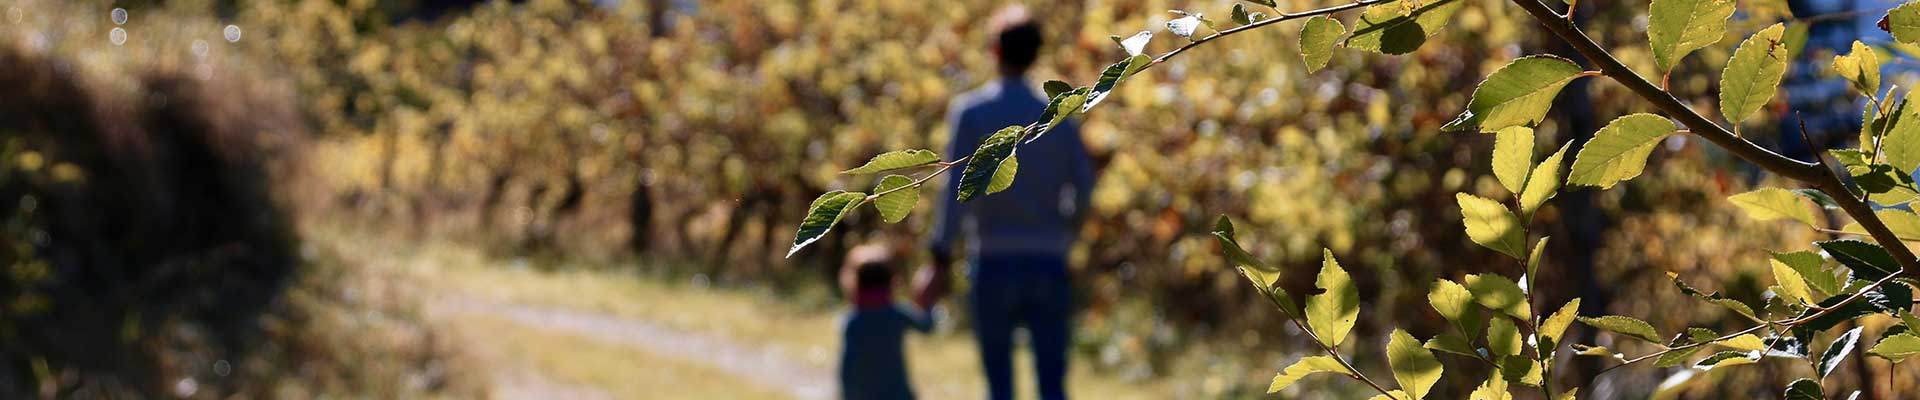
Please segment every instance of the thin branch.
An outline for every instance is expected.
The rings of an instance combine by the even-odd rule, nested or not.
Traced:
[[[1538,22],[1600,68],[1605,75],[1626,87],[1699,136],[1768,171],[1808,185],[1831,196],[1844,212],[1856,220],[1878,242],[1901,264],[1903,275],[1920,277],[1920,261],[1874,213],[1872,207],[1860,200],[1852,197],[1844,182],[1830,170],[1820,165],[1785,157],[1738,136],[1694,110],[1672,94],[1655,85],[1625,65],[1575,26],[1538,0],[1512,0]]]
[[[1773,321],[1768,322],[1710,340],[1669,348],[1649,354],[1634,358],[1625,360],[1622,364],[1611,366],[1600,371],[1599,374],[1603,374],[1610,370],[1660,356],[1671,352],[1684,350],[1703,345],[1724,341],[1765,328],[1778,325],[1789,329],[1800,326],[1832,313],[1855,301],[1864,298],[1866,294],[1871,292],[1899,277],[1899,274],[1890,274],[1855,292],[1848,297],[1831,306],[1823,307],[1812,306],[1808,308],[1815,310],[1813,314],[1802,317]]]

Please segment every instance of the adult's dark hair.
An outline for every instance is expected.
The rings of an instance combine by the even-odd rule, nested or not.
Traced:
[[[998,54],[999,65],[1002,71],[1008,73],[1024,73],[1034,64],[1043,41],[1039,24],[1031,18],[1025,7],[1015,5],[1002,8],[993,15],[991,26],[995,36],[995,48]]]

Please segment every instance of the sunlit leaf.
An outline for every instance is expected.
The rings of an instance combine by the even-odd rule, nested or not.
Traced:
[[[1104,100],[1119,82],[1141,69],[1151,62],[1151,58],[1143,54],[1137,54],[1111,65],[1105,69],[1088,94],[1084,103],[1080,108],[1080,112],[1086,112]]]
[[[1386,350],[1388,361],[1401,390],[1405,391],[1410,399],[1422,399],[1441,376],[1443,367],[1429,350],[1425,349],[1420,341],[1403,330],[1396,328],[1391,332],[1389,342]]]
[[[1898,172],[1903,171],[1910,172],[1920,167],[1920,99],[1915,99],[1915,92],[1909,91],[1889,114],[1877,119],[1875,124],[1867,129],[1878,129],[1878,135],[1882,136],[1879,143],[1880,150],[1884,156],[1884,161]]]
[[[896,190],[878,197],[874,202],[875,207],[880,213],[885,221],[889,223],[897,223],[904,219],[913,209],[917,204],[919,198],[918,187],[913,187]],[[891,190],[908,186],[913,184],[914,179],[900,175],[890,175],[883,178],[874,189],[874,193],[884,193]]]
[[[938,154],[929,150],[917,149],[887,152],[877,155],[861,166],[841,172],[843,174],[868,174],[932,164],[941,160]]]
[[[1178,11],[1170,11],[1182,16],[1166,23],[1167,30],[1174,34],[1191,40],[1196,32],[1197,28],[1202,25],[1202,15],[1198,13],[1189,13]]]
[[[1806,281],[1795,269],[1777,260],[1769,260],[1773,276],[1778,286],[1777,294],[1791,301],[1803,304],[1812,303],[1813,299],[1810,288]]]
[[[1334,347],[1342,343],[1353,326],[1359,312],[1359,300],[1358,291],[1347,272],[1336,261],[1330,251],[1323,249],[1323,264],[1315,285],[1325,292],[1307,297],[1305,313],[1309,323],[1309,327],[1325,346]]]
[[[1542,121],[1556,96],[1566,85],[1579,77],[1583,70],[1580,66],[1560,57],[1549,55],[1537,55],[1516,59],[1489,75],[1475,90],[1465,112],[1441,128],[1448,131],[1474,130],[1492,132],[1515,126],[1531,127]]]
[[[1641,320],[1629,317],[1613,315],[1598,317],[1578,317],[1579,321],[1585,324],[1611,332],[1655,343],[1661,343],[1660,335],[1652,326]]]
[[[790,257],[801,249],[825,236],[836,223],[865,200],[866,194],[857,192],[832,191],[824,194],[814,200],[808,208],[807,216],[801,223],[792,246],[786,256]]]
[[[1538,267],[1542,264],[1545,250],[1550,237],[1543,237],[1536,242],[1532,251],[1526,261],[1527,274],[1522,278],[1528,279],[1528,285],[1532,285],[1532,282],[1538,278],[1537,272]],[[1531,290],[1534,288],[1527,288]]]
[[[1888,11],[1887,15],[1879,22],[1880,28],[1890,33],[1896,41],[1911,44],[1920,43],[1920,3],[1914,2],[1908,2]]]
[[[1471,240],[1485,247],[1508,255],[1516,259],[1524,259],[1525,253],[1524,233],[1518,220],[1509,209],[1496,201],[1464,193],[1457,193],[1456,198],[1461,211],[1465,231]]]
[[[1376,394],[1366,400],[1408,400],[1411,398],[1404,391],[1396,389],[1390,390],[1384,394]]]
[[[1534,129],[1522,126],[1513,126],[1500,129],[1497,133],[1492,158],[1492,169],[1497,181],[1511,193],[1521,193],[1528,178],[1532,164],[1532,156],[1534,144]]]
[[[1071,116],[1079,112],[1092,88],[1088,87],[1082,87],[1063,92],[1058,95],[1053,96],[1051,101],[1038,120],[1042,125],[1037,126],[1034,133],[1026,140],[1030,143],[1049,132]]]
[[[1835,276],[1834,272],[1824,267],[1825,259],[1818,253],[1810,251],[1801,251],[1788,253],[1771,253],[1772,259],[1790,266],[1805,279],[1812,288],[1827,294],[1840,293],[1846,280]]]
[[[1521,320],[1528,321],[1532,320],[1525,293],[1517,284],[1503,276],[1492,274],[1470,274],[1465,276],[1465,285],[1473,295],[1475,302],[1482,306]]]
[[[1305,21],[1299,36],[1299,50],[1306,64],[1308,74],[1317,71],[1325,67],[1329,63],[1335,46],[1340,36],[1346,33],[1345,25],[1339,21],[1325,16],[1314,16]]]
[[[1489,351],[1493,354],[1501,356],[1513,356],[1519,354],[1522,346],[1520,333],[1515,323],[1509,318],[1497,316],[1489,320],[1487,341]]]
[[[1507,382],[1504,377],[1494,376],[1485,381],[1482,385],[1478,387],[1467,397],[1472,400],[1512,400],[1513,398],[1509,391]]]
[[[1852,352],[1856,345],[1863,327],[1856,327],[1843,333],[1834,340],[1823,353],[1817,365],[1817,376],[1824,379],[1845,360]]]
[[[1152,31],[1147,31],[1143,30],[1136,34],[1125,39],[1116,39],[1116,43],[1123,49],[1127,55],[1132,56],[1143,55],[1145,47],[1150,41],[1153,36]]]
[[[1553,154],[1534,167],[1529,176],[1528,181],[1520,196],[1521,218],[1525,221],[1530,221],[1535,212],[1549,200],[1553,198],[1561,187],[1561,174],[1564,156],[1570,146],[1570,143],[1563,146]]]
[[[1777,23],[1752,35],[1742,42],[1729,60],[1721,75],[1720,110],[1725,118],[1736,125],[1766,104],[1774,95],[1785,72],[1789,54],[1781,40],[1785,29],[1784,25]]]
[[[1675,125],[1664,117],[1652,114],[1638,113],[1617,118],[1596,132],[1594,136],[1577,155],[1567,179],[1569,184],[1609,189],[1617,183],[1639,176],[1644,169],[1648,157],[1657,144],[1674,131]]]
[[[1734,12],[1735,0],[1654,0],[1651,5],[1647,25],[1649,40],[1658,70],[1664,73],[1673,69],[1679,60],[1694,51],[1717,42],[1723,37],[1727,20]]]
[[[1711,355],[1695,363],[1693,368],[1705,371],[1709,371],[1716,368],[1730,366],[1749,364],[1753,364],[1759,359],[1759,352],[1723,351]]]
[[[1279,392],[1302,378],[1315,373],[1333,373],[1345,375],[1351,375],[1348,369],[1337,360],[1330,356],[1313,356],[1304,357],[1285,369],[1274,377],[1267,391],[1269,394]]]
[[[1564,305],[1557,311],[1552,314],[1539,325],[1539,335],[1556,343],[1560,342],[1566,330],[1577,317],[1581,299],[1575,298]]]
[[[1910,333],[1885,336],[1874,346],[1867,353],[1896,362],[1900,362],[1912,356],[1920,353],[1920,337]]]
[[[1856,40],[1852,45],[1850,52],[1845,55],[1836,55],[1832,64],[1835,71],[1852,84],[1855,89],[1864,95],[1877,98],[1881,80],[1880,61],[1877,54],[1865,44]]]
[[[998,172],[1004,161],[1014,156],[1015,150],[1024,128],[1020,126],[1009,126],[983,139],[968,161],[960,177],[956,198],[963,202],[991,192],[992,183],[998,178]]]
[[[1434,337],[1425,342],[1424,347],[1431,350],[1441,351],[1459,355],[1478,358],[1483,356],[1464,338],[1450,334],[1442,334]]]
[[[1013,155],[1006,158],[996,170],[989,182],[987,189],[987,194],[994,194],[1005,190],[1013,184],[1018,170],[1018,159],[1017,155]]]
[[[1818,226],[1815,220],[1813,203],[1807,199],[1792,192],[1778,188],[1764,188],[1731,196],[1727,199],[1743,210],[1751,218],[1761,221],[1767,221],[1785,218],[1789,218],[1811,226]]]
[[[1465,3],[1461,0],[1434,0],[1427,2],[1421,7],[1408,14],[1400,4],[1377,4],[1367,7],[1355,24],[1352,35],[1346,41],[1346,47],[1394,55],[1412,52],[1425,42],[1427,38],[1441,31],[1451,21],[1452,17]]]
[[[1790,383],[1787,387],[1783,395],[1784,400],[1825,400],[1824,391],[1818,381],[1806,378],[1800,378]]]
[[[1479,330],[1477,315],[1471,312],[1474,303],[1473,296],[1466,287],[1452,281],[1444,279],[1439,279],[1432,284],[1428,293],[1428,298],[1431,305],[1437,312],[1464,332],[1470,335],[1476,335]]]
[[[1758,319],[1751,306],[1734,299],[1728,298],[1718,293],[1704,293],[1696,289],[1679,279],[1678,274],[1673,272],[1667,272],[1668,276],[1674,285],[1686,294],[1732,310],[1750,319]]]

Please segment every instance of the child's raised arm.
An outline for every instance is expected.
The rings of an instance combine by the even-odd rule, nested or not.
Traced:
[[[932,306],[937,303],[946,295],[950,287],[950,271],[946,266],[939,264],[920,267],[913,278],[914,304],[923,310],[931,310]]]

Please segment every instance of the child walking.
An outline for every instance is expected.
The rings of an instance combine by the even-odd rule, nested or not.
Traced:
[[[905,361],[903,341],[908,329],[927,333],[932,327],[931,307],[945,292],[945,277],[923,268],[915,280],[915,303],[911,307],[895,303],[893,288],[896,259],[892,250],[885,246],[869,244],[858,247],[851,251],[841,269],[840,283],[853,304],[841,321],[842,341],[839,363],[839,378],[842,398],[850,400],[890,400],[914,398]]]

